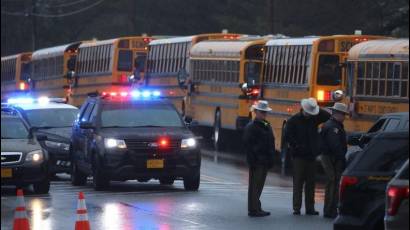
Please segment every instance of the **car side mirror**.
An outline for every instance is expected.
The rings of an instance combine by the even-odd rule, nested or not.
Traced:
[[[80,128],[83,129],[94,129],[95,127],[93,123],[91,122],[81,122],[80,124]]]
[[[187,115],[184,119],[184,123],[185,122],[187,126],[192,127],[199,126],[199,122],[194,120],[193,119],[192,117],[188,116]]]
[[[48,138],[46,135],[40,134],[38,135],[36,135],[37,140],[41,142],[41,141],[45,141],[49,139]]]
[[[362,141],[360,141],[363,135],[363,133],[357,133],[353,134],[349,136],[348,135],[348,139],[347,141],[349,145],[355,146],[359,146],[361,142]]]
[[[191,123],[193,120],[193,118],[189,116],[185,116],[184,119],[185,123]]]
[[[373,135],[369,134],[364,134],[360,137],[359,141],[359,145],[362,149],[363,148],[370,142],[373,137]]]

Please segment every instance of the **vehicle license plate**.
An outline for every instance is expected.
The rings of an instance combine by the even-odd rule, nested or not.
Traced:
[[[4,170],[2,167],[1,172],[1,178],[11,178],[12,176],[12,169],[8,168],[4,168]]]
[[[164,168],[164,160],[162,159],[156,159],[154,160],[148,160],[147,163],[147,168],[149,169],[153,169]]]

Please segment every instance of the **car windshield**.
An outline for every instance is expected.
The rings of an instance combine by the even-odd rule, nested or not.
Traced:
[[[148,104],[105,104],[101,113],[101,123],[103,128],[110,127],[183,127],[183,124],[177,111],[170,105]]]
[[[62,109],[61,107],[57,109],[49,109],[27,110],[25,112],[26,116],[31,126],[38,128],[52,128],[71,127],[73,123],[77,116],[79,110],[77,109],[66,108]]]
[[[3,119],[2,117],[1,122],[1,139],[27,139],[28,137],[29,132],[20,119]]]

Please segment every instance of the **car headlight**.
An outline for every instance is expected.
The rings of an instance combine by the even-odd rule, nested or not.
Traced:
[[[44,155],[42,150],[34,150],[36,151],[29,152],[26,156],[25,161],[28,162],[33,162],[38,163],[43,161],[44,159]]]
[[[186,139],[183,139],[181,143],[181,148],[184,149],[192,149],[196,148],[197,144],[197,142],[195,138],[190,138]]]
[[[104,144],[106,148],[117,148],[124,149],[126,148],[126,144],[124,140],[122,140],[111,138],[105,138],[104,140]]]
[[[62,149],[68,151],[69,149],[69,144],[56,142],[52,141],[45,141],[45,145],[50,148],[55,148]]]

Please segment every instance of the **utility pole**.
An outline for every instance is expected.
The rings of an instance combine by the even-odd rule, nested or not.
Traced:
[[[36,49],[37,47],[37,20],[35,15],[37,12],[36,13],[37,5],[37,0],[31,0],[31,11],[30,15],[31,23],[32,29],[31,27],[32,43],[32,49],[33,53]]]
[[[267,0],[268,16],[268,29],[269,33],[274,34],[275,30],[274,21],[274,0]]]

